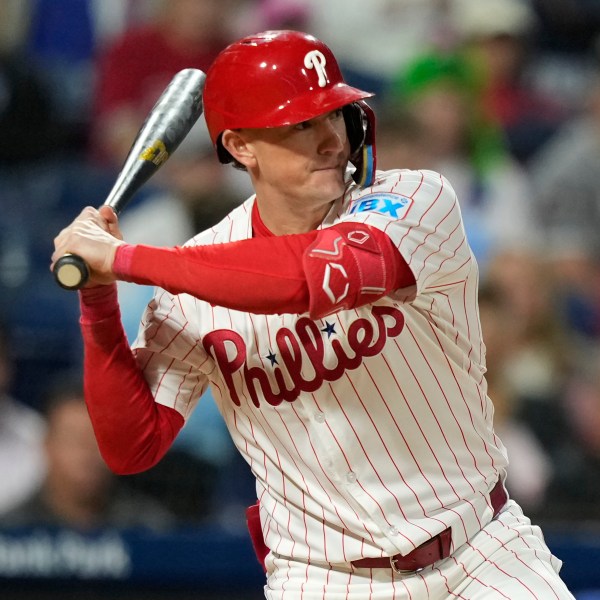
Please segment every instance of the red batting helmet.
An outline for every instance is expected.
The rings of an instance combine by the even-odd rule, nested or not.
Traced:
[[[231,162],[232,158],[220,143],[220,135],[227,129],[276,127],[298,123],[343,107],[351,148],[351,161],[358,168],[353,178],[362,185],[370,183],[374,170],[374,115],[363,99],[374,95],[348,85],[344,80],[334,55],[324,43],[305,32],[285,31],[269,31],[246,37],[230,45],[221,52],[208,70],[203,93],[204,112],[208,130],[221,162]]]

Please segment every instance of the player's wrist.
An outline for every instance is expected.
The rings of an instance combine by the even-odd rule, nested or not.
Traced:
[[[135,245],[124,243],[126,242],[122,242],[116,247],[112,263],[112,272],[117,279],[127,280],[127,276],[131,273],[131,267]]]

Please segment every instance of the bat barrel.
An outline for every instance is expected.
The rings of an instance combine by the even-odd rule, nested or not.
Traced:
[[[168,159],[187,135],[202,113],[202,92],[206,76],[201,70],[189,68],[180,71],[175,75],[149,113],[133,143],[113,187],[104,203],[112,207],[118,214],[136,192]]]
[[[104,203],[112,208],[118,214],[141,186],[162,166],[183,140],[203,112],[202,93],[206,76],[201,70],[190,68],[178,72],[161,95],[143,123],[112,188]],[[89,267],[81,257],[68,253],[56,262],[53,269],[54,277],[60,286],[68,290],[77,290],[84,286],[90,275]]]

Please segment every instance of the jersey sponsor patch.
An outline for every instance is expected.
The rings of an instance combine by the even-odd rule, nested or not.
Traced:
[[[356,214],[364,212],[372,212],[392,217],[396,219],[400,219],[404,218],[413,202],[412,199],[401,195],[388,192],[376,192],[378,193],[369,194],[358,199],[352,203],[349,214]]]

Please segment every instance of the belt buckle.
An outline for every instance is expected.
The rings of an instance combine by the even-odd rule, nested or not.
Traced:
[[[405,570],[399,569],[396,565],[396,556],[390,556],[389,559],[391,568],[394,573],[405,576],[414,574],[418,572],[423,569],[418,568],[414,570]]]

